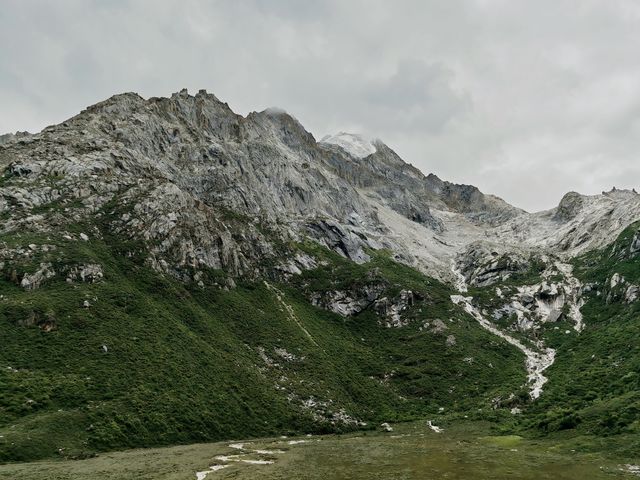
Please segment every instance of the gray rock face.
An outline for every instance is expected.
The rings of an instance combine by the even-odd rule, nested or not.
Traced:
[[[185,281],[194,281],[195,271],[206,268],[225,270],[231,276],[259,276],[265,259],[282,256],[282,246],[310,237],[360,264],[369,260],[368,249],[390,249],[397,260],[413,265],[440,280],[451,281],[451,261],[465,251],[470,260],[461,260],[465,275],[477,285],[486,285],[520,270],[531,249],[572,254],[606,244],[619,231],[640,216],[639,195],[617,190],[595,197],[566,196],[557,210],[530,215],[470,186],[452,184],[432,175],[426,176],[404,161],[380,140],[357,146],[333,141],[318,142],[290,114],[274,109],[239,116],[213,95],[202,91],[193,96],[184,90],[169,97],[144,99],[135,93],[124,93],[92,106],[67,121],[36,134],[18,134],[4,137],[0,146],[0,217],[0,233],[27,231],[61,235],[78,242],[99,239],[100,231],[85,231],[86,239],[67,234],[69,225],[92,220],[100,215],[107,232],[143,243],[147,263],[159,271],[169,273]],[[500,261],[478,264],[473,245],[484,242],[490,252],[499,244]],[[14,254],[1,255],[0,262],[12,262]],[[638,240],[631,249],[640,248]]]
[[[621,301],[628,304],[635,302],[640,298],[640,287],[627,281],[626,278],[618,273],[614,273],[604,286],[604,289],[606,293],[606,302],[609,303],[617,302]]]
[[[440,334],[444,332],[448,329],[447,325],[440,319],[435,319],[427,325],[425,325],[429,330],[432,333],[436,334]]]
[[[563,197],[554,214],[554,219],[561,221],[568,221],[576,217],[582,208],[583,206],[583,199],[581,195],[575,192],[569,192]]]
[[[542,250],[548,253],[569,257],[610,244],[624,229],[640,217],[640,195],[631,190],[613,190],[600,195],[586,196],[573,193],[567,194],[558,208],[543,212],[518,216],[488,232],[487,239],[494,242],[531,249]]]
[[[626,303],[632,303],[636,301],[640,298],[640,287],[636,285],[629,285],[625,291],[624,298]]]
[[[27,132],[16,132],[15,134],[11,133],[4,134],[0,135],[0,144],[6,143],[31,135]]]
[[[379,141],[375,141],[371,146],[373,152],[364,158],[359,158],[351,154],[351,152],[333,144],[322,142],[318,145],[326,152],[326,163],[336,175],[353,185],[362,192],[376,197],[390,208],[413,221],[420,223],[437,231],[441,231],[443,227],[442,223],[430,213],[430,207],[433,203],[438,201],[438,197],[428,190],[427,185],[421,172],[403,161],[388,147]]]
[[[324,219],[318,219],[308,223],[306,226],[309,233],[312,237],[317,239],[327,247],[358,263],[366,263],[370,258],[364,251],[364,247],[368,246],[368,242],[354,232],[340,225],[338,222]]]
[[[529,255],[523,253],[513,252],[505,252],[503,248],[495,245],[490,245],[480,242],[471,244],[467,247],[466,251],[459,255],[458,260],[458,268],[460,272],[465,278],[467,284],[472,286],[483,287],[492,285],[498,282],[505,281],[513,275],[527,271],[530,267],[532,260]]]
[[[318,265],[317,261],[311,256],[306,254],[298,253],[293,257],[275,266],[275,270],[283,273],[286,278],[292,275],[298,275],[302,274],[303,270],[310,270],[316,268]]]
[[[443,181],[434,174],[429,174],[425,179],[428,188],[436,194],[449,209],[465,214],[466,217],[475,223],[486,225],[497,225],[524,213],[524,211],[508,204],[508,203],[496,196],[483,194],[477,187],[470,185],[461,185]]]
[[[583,327],[582,315],[580,309],[584,303],[582,296],[584,287],[580,281],[573,276],[571,266],[549,258],[541,258],[540,262],[545,262],[545,269],[532,278],[538,279],[538,283],[513,287],[505,287],[505,292],[498,288],[495,302],[499,307],[492,307],[491,316],[496,320],[507,318],[512,320],[511,328],[523,332],[534,332],[545,323],[554,323],[562,319],[573,321],[575,330],[579,332]]]
[[[334,312],[344,317],[356,315],[377,302],[382,292],[384,291],[385,285],[376,283],[372,283],[358,288],[354,288],[349,291],[335,291],[322,294],[318,293],[313,294],[311,298],[311,303],[315,306]]]
[[[441,232],[446,228],[442,220],[432,214],[431,209],[450,210],[464,214],[467,218],[474,221],[498,224],[523,212],[496,197],[482,194],[476,187],[465,185],[458,185],[443,181],[433,174],[426,176],[416,168],[406,163],[392,150],[378,139],[370,144],[371,149],[369,154],[363,157],[359,157],[340,143],[327,143],[326,139],[321,145],[329,152],[328,162],[336,174],[357,187],[361,191],[378,198],[392,209],[408,219],[424,225],[437,232]],[[359,143],[355,153],[364,149]]]
[[[314,292],[310,298],[312,305],[334,312],[344,317],[354,316],[370,308],[379,316],[379,323],[389,328],[406,326],[411,321],[405,315],[409,308],[425,298],[421,294],[403,289],[395,297],[382,296],[387,285],[373,281],[365,285],[354,287],[347,291]]]
[[[31,274],[25,273],[20,282],[20,286],[26,290],[35,290],[39,288],[45,281],[55,276],[55,272],[52,267],[51,263],[42,263],[37,271]]]
[[[67,275],[66,281],[71,282],[78,281],[90,283],[96,283],[102,280],[104,276],[102,266],[98,264],[82,264],[84,265],[79,265],[70,269]]]
[[[260,259],[273,255],[272,243],[257,227],[262,224],[270,225],[276,238],[297,239],[301,234],[311,232],[321,241],[357,261],[367,261],[363,248],[369,244],[368,239],[354,234],[350,218],[357,217],[361,222],[357,229],[381,230],[374,211],[365,205],[353,187],[323,167],[323,154],[312,137],[295,119],[283,112],[269,111],[251,114],[245,118],[235,114],[214,96],[201,92],[192,97],[184,91],[167,98],[143,99],[135,94],[123,94],[91,107],[69,121],[22,140],[7,143],[0,152],[0,166],[12,181],[0,191],[0,213],[10,212],[10,220],[0,227],[5,232],[22,228],[45,230],[92,215],[110,202],[117,204],[111,224],[114,233],[144,240],[149,250],[149,262],[155,269],[179,274],[180,270],[204,267],[225,269],[235,275],[250,274]],[[60,215],[53,211],[46,219],[29,214],[31,210],[54,202],[82,204],[70,214]],[[320,228],[307,229],[307,223]]]
[[[640,230],[638,230],[634,235],[629,250],[630,256],[636,256],[639,252],[640,254]]]
[[[396,297],[392,298],[384,297],[377,300],[374,304],[374,309],[379,316],[383,319],[382,323],[388,328],[396,328],[403,327],[409,324],[410,319],[404,315],[405,312],[423,298],[420,294],[411,291],[402,289]]]
[[[0,149],[0,167],[9,181],[0,189],[0,214],[10,215],[0,228],[3,233],[23,229],[40,231],[63,230],[66,223],[79,222],[112,204],[118,206],[110,211],[112,233],[143,240],[149,252],[148,263],[157,269],[188,280],[187,270],[205,267],[225,270],[234,275],[252,274],[260,260],[274,255],[272,239],[267,238],[259,226],[268,226],[274,237],[288,241],[309,236],[357,262],[368,262],[367,248],[388,248],[398,253],[401,260],[414,264],[414,256],[403,247],[403,238],[390,235],[389,227],[378,219],[377,206],[366,196],[371,195],[410,221],[425,225],[434,232],[443,230],[442,222],[430,214],[430,202],[447,208],[429,188],[421,173],[401,160],[394,152],[380,142],[366,162],[360,162],[340,147],[319,143],[291,116],[275,109],[239,117],[214,96],[201,91],[193,97],[184,90],[167,98],[144,99],[133,93],[118,95],[93,106],[63,124],[47,128],[39,134],[13,138]],[[56,201],[61,209],[33,215],[33,209],[44,209]]]

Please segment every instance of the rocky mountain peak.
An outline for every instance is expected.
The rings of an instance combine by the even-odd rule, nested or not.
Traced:
[[[619,189],[613,186],[611,190],[602,192],[602,195],[612,198],[618,198],[622,199],[627,198],[632,198],[638,195],[638,193],[635,188],[631,189]]]
[[[186,89],[169,96],[145,99],[136,93],[118,94],[43,132],[4,142],[0,148],[0,169],[5,179],[0,190],[0,215],[6,216],[2,231],[19,229],[58,230],[69,222],[85,221],[113,201],[129,212],[129,220],[114,220],[111,228],[149,242],[153,265],[165,265],[164,270],[179,271],[184,265],[231,269],[234,273],[251,271],[260,256],[273,249],[270,241],[254,226],[261,223],[280,239],[311,238],[356,261],[367,261],[366,249],[390,249],[399,261],[421,268],[430,275],[447,281],[452,278],[451,261],[475,241],[490,241],[508,248],[540,248],[572,253],[601,244],[640,215],[640,197],[633,192],[613,191],[596,198],[567,194],[557,210],[531,215],[470,185],[458,185],[419,171],[381,141],[344,132],[317,141],[295,118],[281,109],[269,109],[244,116],[234,113],[227,104],[203,90],[191,96]],[[220,220],[231,212],[253,223],[241,228]],[[53,202],[67,213],[44,208]]]
[[[583,206],[583,197],[579,193],[571,191],[564,195],[557,208],[554,217],[555,218],[561,221],[567,221],[575,218]]]
[[[313,150],[315,146],[316,141],[312,134],[306,130],[302,124],[292,115],[285,110],[277,107],[271,107],[259,112],[251,112],[246,119],[249,124],[255,124],[260,130],[259,135],[264,136],[267,132],[277,138],[290,148],[299,149]]]

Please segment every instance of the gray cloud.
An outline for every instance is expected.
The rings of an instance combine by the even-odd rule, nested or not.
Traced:
[[[452,181],[471,183],[530,210],[552,207],[568,189],[592,194],[611,187],[632,187],[640,185],[640,163],[637,158],[640,135],[640,65],[636,60],[640,34],[640,5],[634,1],[519,0],[347,0],[304,1],[292,0],[187,0],[179,1],[157,0],[4,0],[0,15],[0,132],[41,129],[117,92],[134,91],[146,96],[166,95],[185,86],[192,90],[207,88],[242,114],[276,105],[294,114],[317,137],[340,130],[357,131],[381,138],[409,162]]]

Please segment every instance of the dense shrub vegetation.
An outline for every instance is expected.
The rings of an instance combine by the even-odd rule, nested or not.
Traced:
[[[386,252],[371,252],[373,260],[360,266],[314,244],[295,245],[321,262],[319,267],[287,279],[240,281],[234,289],[223,288],[225,272],[208,271],[203,286],[182,283],[154,272],[144,264],[143,246],[103,233],[86,243],[27,233],[0,238],[5,245],[54,244],[57,249],[46,258],[58,273],[74,263],[101,264],[105,277],[97,283],[68,282],[59,274],[34,291],[23,290],[15,281],[25,271],[33,271],[44,258],[37,255],[17,266],[5,265],[0,278],[0,461],[26,460],[56,455],[79,457],[101,450],[291,433],[340,431],[355,428],[370,428],[383,421],[409,420],[435,414],[494,420],[506,431],[552,432],[570,430],[601,435],[640,432],[640,302],[629,305],[592,290],[583,309],[586,327],[582,334],[566,337],[547,332],[549,344],[558,350],[557,361],[548,371],[549,381],[540,400],[528,404],[522,354],[483,329],[450,301],[451,288],[395,262]],[[312,306],[309,299],[313,294],[356,288],[368,281],[384,286],[384,296],[393,297],[406,288],[418,294],[419,301],[403,314],[410,322],[403,328],[387,328],[371,307],[348,318]],[[625,231],[613,247],[576,259],[577,275],[604,290],[613,272],[623,273],[631,282],[640,278],[638,259],[619,256],[637,226]],[[508,410],[511,405],[524,406],[524,413],[514,418]],[[445,328],[433,329],[435,320]],[[81,225],[78,232],[94,227]]]

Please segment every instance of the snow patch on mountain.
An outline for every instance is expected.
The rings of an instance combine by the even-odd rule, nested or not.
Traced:
[[[360,134],[353,134],[345,132],[341,132],[334,135],[327,135],[321,139],[319,143],[330,144],[339,146],[342,148],[355,158],[364,158],[376,152],[377,150],[372,140]]]

